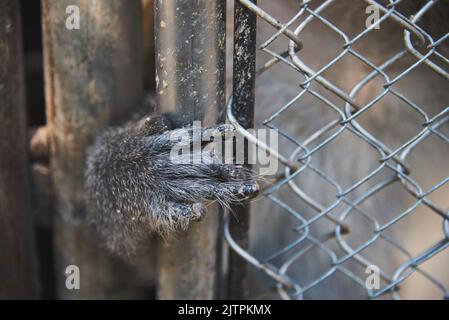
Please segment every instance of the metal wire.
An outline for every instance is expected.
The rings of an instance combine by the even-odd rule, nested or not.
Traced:
[[[395,299],[401,298],[401,284],[413,274],[418,272],[431,285],[442,293],[442,297],[448,298],[447,282],[436,277],[421,266],[449,247],[449,211],[433,201],[429,196],[449,183],[449,177],[442,174],[438,183],[424,189],[411,175],[414,169],[407,163],[411,153],[432,135],[445,143],[449,143],[449,137],[441,129],[449,120],[449,107],[443,106],[436,115],[429,114],[423,106],[414,102],[397,88],[397,84],[419,67],[424,67],[449,81],[449,59],[438,48],[444,41],[449,42],[449,32],[436,40],[419,25],[420,19],[438,2],[434,0],[427,1],[419,10],[409,17],[404,16],[397,7],[401,1],[359,0],[379,9],[382,14],[378,23],[392,22],[403,31],[404,48],[378,65],[369,58],[357,51],[354,46],[377,26],[373,24],[352,38],[334,24],[324,13],[329,7],[341,5],[342,1],[330,0],[302,1],[297,12],[292,13],[292,18],[284,23],[277,20],[275,16],[247,0],[238,0],[242,5],[275,28],[275,32],[258,48],[273,57],[257,72],[257,76],[268,73],[280,62],[297,72],[305,79],[298,84],[298,94],[281,106],[262,122],[266,127],[279,129],[280,134],[296,145],[295,150],[288,155],[275,150],[239,125],[232,109],[232,96],[229,100],[227,108],[228,119],[248,140],[269,153],[284,165],[284,172],[272,185],[265,189],[264,196],[278,206],[281,210],[299,222],[291,231],[297,234],[297,238],[267,257],[257,257],[240,247],[233,238],[229,230],[229,220],[225,221],[225,237],[230,247],[249,263],[269,276],[276,282],[279,295],[285,299],[303,299],[308,291],[338,272],[344,275],[366,291],[368,299],[389,295]],[[380,164],[360,180],[345,188],[328,173],[312,162],[314,155],[348,131],[375,150]],[[406,104],[421,120],[419,132],[394,149],[390,147],[370,133],[359,120],[363,114],[368,113],[387,95],[392,95]],[[336,113],[337,118],[303,139],[295,137],[273,124],[284,112],[303,98],[305,94],[311,94]],[[415,213],[418,206],[424,206],[441,219],[443,232],[440,240],[432,244],[418,254],[412,254],[403,243],[386,233],[389,228]],[[301,47],[309,45],[302,39],[302,34],[312,21],[319,21],[344,42],[338,55],[318,70],[314,70],[301,57]],[[365,286],[366,274],[357,270],[353,265],[359,265],[363,269],[373,264],[363,252],[381,239],[390,246],[406,261],[395,267],[395,271],[379,270],[383,287],[371,290]],[[414,200],[412,205],[382,221],[374,213],[363,207],[363,203],[374,197],[381,191],[391,187],[404,189]],[[349,54],[371,70],[349,91],[342,89],[325,76],[325,72]],[[324,273],[305,284],[289,272],[291,266],[313,250],[318,250],[332,262]],[[326,207],[304,191],[294,178],[306,170],[314,172],[334,190],[334,202]],[[372,227],[371,238],[355,247],[345,237],[353,231],[348,219],[353,215],[358,215]],[[383,90],[371,101],[362,106],[355,97],[376,77],[383,80]],[[293,193],[315,212],[312,218],[306,218],[303,211],[284,202],[276,193],[287,189]],[[414,62],[393,78],[385,71],[405,56],[414,57]],[[313,233],[310,227],[324,219],[334,225],[320,234]],[[269,48],[280,37],[288,38],[288,45],[281,54]],[[343,102],[340,106],[336,104],[315,89],[318,84]],[[372,182],[368,188],[354,197],[352,193],[368,182]],[[281,264],[274,261],[282,256]],[[349,260],[356,264],[346,264]]]

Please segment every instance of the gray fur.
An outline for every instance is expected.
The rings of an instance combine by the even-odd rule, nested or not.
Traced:
[[[170,161],[170,150],[174,143],[170,139],[171,134],[178,132],[170,131],[168,123],[164,116],[158,115],[131,122],[122,127],[110,128],[97,138],[93,146],[88,153],[85,181],[90,220],[96,227],[108,247],[114,252],[124,255],[132,255],[153,232],[166,236],[179,229],[186,229],[191,221],[200,219],[205,213],[204,202],[215,200],[225,206],[257,193],[258,186],[247,169],[232,165],[218,163],[212,157],[198,164],[178,164]],[[227,133],[231,128],[225,124],[216,128],[206,129],[202,133],[219,134]],[[192,135],[192,129],[187,127],[191,139],[196,139]]]

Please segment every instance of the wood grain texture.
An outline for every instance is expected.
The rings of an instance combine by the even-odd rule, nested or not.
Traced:
[[[225,82],[225,0],[204,1],[164,1],[160,0],[155,2],[156,85],[158,111],[168,113],[176,127],[191,125],[193,121],[201,121],[201,126],[210,126],[224,121]],[[159,299],[213,299],[216,294],[220,268],[218,264],[220,243],[219,235],[221,216],[220,209],[215,205],[209,205],[206,218],[202,221],[191,225],[187,231],[177,234],[175,239],[160,241],[157,260],[158,264],[158,290],[157,295]]]
[[[29,177],[28,170],[26,120],[24,94],[23,55],[21,41],[20,9],[19,2],[14,0],[0,0],[0,299],[32,299],[37,297],[37,285],[34,241],[30,211]]]
[[[98,244],[85,219],[87,211],[84,198],[83,178],[86,150],[100,130],[111,123],[116,123],[124,119],[140,105],[142,97],[141,0],[94,0],[90,1],[44,0],[43,7],[46,107],[49,132],[51,169],[55,200],[54,237],[58,294],[60,298],[130,298],[138,296],[134,287],[132,271],[118,260],[113,258]],[[80,290],[66,290],[64,269],[73,263],[80,268]],[[75,5],[79,7],[80,17],[80,30],[68,30],[65,26],[67,15],[65,10],[68,5]]]

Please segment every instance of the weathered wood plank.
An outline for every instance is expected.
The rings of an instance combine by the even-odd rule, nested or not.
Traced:
[[[37,298],[37,275],[36,271],[34,241],[30,209],[29,176],[28,172],[26,120],[24,94],[23,54],[21,41],[20,3],[15,0],[0,0],[0,262],[0,299],[30,299]]]
[[[159,0],[155,2],[156,66],[157,105],[160,112],[169,112],[177,126],[191,124],[195,120],[201,121],[203,126],[209,126],[224,121],[225,81],[225,0],[191,1],[180,0],[166,1]],[[218,234],[220,221],[220,214],[218,206],[211,206],[206,218],[200,222],[192,224],[187,232],[177,234],[175,239],[160,242],[158,253],[158,299],[214,299],[219,269],[217,263]]]
[[[50,146],[50,165],[55,201],[54,240],[56,261],[57,291],[60,298],[119,298],[135,296],[130,271],[115,259],[111,258],[96,242],[85,220],[87,209],[84,199],[83,178],[86,150],[98,132],[107,125],[124,119],[141,103],[142,95],[141,0],[43,0],[43,11],[46,106]],[[80,268],[80,290],[66,290],[64,269],[72,263]],[[66,9],[70,4],[79,7],[80,21],[80,28],[71,30],[66,28]]]

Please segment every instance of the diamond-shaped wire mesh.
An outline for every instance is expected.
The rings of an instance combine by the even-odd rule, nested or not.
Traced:
[[[406,1],[351,0],[361,9],[351,11],[352,18],[335,17],[348,10],[348,2],[332,0],[293,1],[283,20],[278,17],[277,5],[257,6],[246,0],[238,1],[258,16],[258,34],[271,30],[271,34],[262,40],[256,84],[256,124],[279,130],[279,159],[282,164],[282,175],[265,190],[264,199],[253,204],[275,216],[264,216],[252,225],[253,242],[261,249],[246,251],[239,247],[226,228],[225,233],[229,246],[250,263],[274,280],[280,297],[289,299],[330,297],[336,298],[349,296],[345,290],[356,287],[368,298],[396,298],[415,297],[408,292],[422,290],[431,296],[448,297],[449,243],[448,180],[449,132],[447,123],[449,118],[449,60],[444,46],[449,44],[449,32],[431,33],[424,20],[436,7],[437,1],[421,1],[421,5],[406,10],[402,7]],[[367,286],[367,278],[372,266],[380,271],[380,288]],[[380,20],[368,27],[364,24],[369,7],[380,11]],[[363,21],[363,27],[356,32],[339,23],[345,19]],[[371,39],[382,33],[392,35],[388,43]],[[270,229],[277,220],[284,222],[276,229]],[[316,35],[307,31],[312,28],[321,31]],[[305,48],[297,48],[300,40]],[[228,105],[228,115],[232,116],[232,111]],[[363,297],[359,293],[348,297]],[[283,241],[272,244],[281,237]],[[239,131],[248,135],[240,126]],[[449,3],[443,4],[449,11]]]

